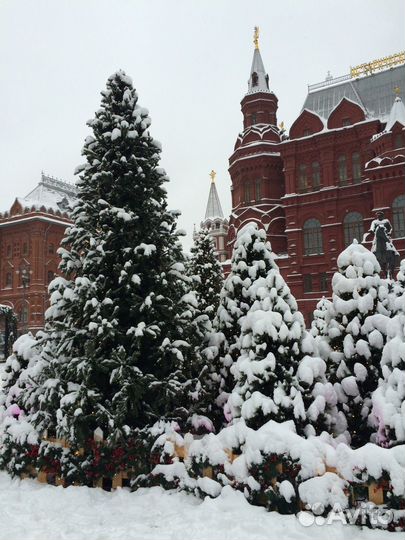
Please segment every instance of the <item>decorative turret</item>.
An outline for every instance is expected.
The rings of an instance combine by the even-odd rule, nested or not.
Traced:
[[[405,126],[405,107],[403,102],[400,96],[400,90],[398,86],[394,90],[396,94],[396,97],[392,106],[385,130],[386,132],[391,131],[394,126],[397,122],[403,126]]]
[[[259,28],[255,26],[254,35],[254,42],[255,46],[250,74],[248,82],[248,91],[241,103],[244,120],[244,129],[261,124],[277,126],[277,121],[276,114],[278,101],[276,96],[269,88],[269,77],[265,70],[259,47]]]
[[[248,93],[263,92],[270,92],[269,87],[269,77],[265,70],[263,62],[261,56],[259,46],[259,28],[255,27],[254,37],[254,41],[255,45],[254,53],[248,85]]]
[[[265,70],[259,47],[259,29],[255,26],[253,59],[248,82],[248,90],[241,102],[244,129],[237,138],[233,153],[229,160],[229,171],[232,181],[232,211],[229,228],[228,245],[231,249],[238,230],[246,223],[253,220],[265,227],[274,252],[278,255],[286,254],[287,248],[285,230],[285,221],[281,198],[285,195],[283,164],[279,153],[281,136],[285,130],[277,126],[277,115],[278,99],[269,87],[269,78]]]
[[[209,175],[211,180],[210,190],[206,209],[205,218],[200,224],[200,228],[205,228],[209,230],[210,234],[214,241],[216,250],[215,254],[216,254],[220,262],[224,262],[227,258],[226,240],[228,231],[228,220],[224,216],[215,183],[216,172],[212,170]]]

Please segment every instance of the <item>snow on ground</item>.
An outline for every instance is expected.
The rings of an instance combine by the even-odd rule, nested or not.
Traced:
[[[158,487],[140,490],[134,494],[123,488],[111,493],[84,487],[53,487],[30,480],[11,479],[6,473],[0,473],[0,540],[179,540],[312,540],[323,539],[327,536],[329,540],[399,540],[399,533],[390,533],[383,531],[374,531],[336,523],[331,525],[304,527],[295,516],[283,516],[276,513],[268,513],[262,508],[249,505],[242,494],[226,487],[217,499],[207,498],[203,501],[184,493],[168,492]]]

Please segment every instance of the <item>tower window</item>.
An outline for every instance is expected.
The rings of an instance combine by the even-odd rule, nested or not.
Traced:
[[[344,185],[347,181],[347,171],[346,156],[341,154],[338,158],[338,172],[339,182]]]
[[[257,178],[255,186],[256,188],[256,199],[257,201],[261,199],[261,180]]]
[[[51,270],[50,269],[47,273],[47,282],[48,284],[53,280],[55,275],[53,271]]]
[[[342,121],[342,125],[343,127],[350,126],[351,124],[351,119],[349,118],[344,118]]]
[[[52,243],[48,245],[48,254],[54,254],[55,252],[54,244]]]
[[[257,123],[257,116],[254,112],[251,116],[251,124],[254,125]]]
[[[360,153],[356,152],[352,154],[352,165],[353,183],[359,183],[361,180],[361,166]]]
[[[395,198],[392,205],[393,213],[393,236],[397,238],[405,237],[405,195],[401,195]]]
[[[251,200],[250,195],[250,186],[249,182],[246,182],[244,185],[244,202],[248,203]]]
[[[253,87],[258,86],[258,74],[255,72],[253,72],[251,76],[252,86]]]
[[[305,164],[301,164],[299,167],[298,176],[298,189],[299,193],[304,193],[306,192],[308,187],[307,176],[307,168]]]
[[[11,257],[12,255],[12,248],[10,244],[7,247],[7,257]]]
[[[318,161],[312,163],[312,180],[313,188],[315,189],[319,189],[320,185],[320,165]]]

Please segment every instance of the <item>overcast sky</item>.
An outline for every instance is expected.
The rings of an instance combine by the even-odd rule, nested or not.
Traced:
[[[347,74],[351,66],[405,50],[405,2],[401,0],[41,0],[0,0],[0,210],[8,209],[16,196],[23,196],[33,189],[40,179],[41,170],[67,181],[74,181],[73,170],[83,160],[80,154],[83,141],[89,130],[85,124],[100,104],[100,92],[110,74],[121,67],[131,76],[138,91],[140,105],[148,108],[152,118],[151,134],[163,144],[162,163],[171,178],[168,188],[170,206],[181,210],[180,226],[189,233],[185,245],[189,249],[192,227],[203,219],[209,190],[209,172],[213,168],[218,172],[217,183],[224,211],[230,212],[230,179],[226,168],[237,135],[242,127],[240,101],[246,91],[253,51],[253,27],[259,24],[261,54],[270,79],[270,86],[279,98],[278,121],[283,120],[288,128],[300,112],[309,84],[323,80],[328,70],[335,76]]]

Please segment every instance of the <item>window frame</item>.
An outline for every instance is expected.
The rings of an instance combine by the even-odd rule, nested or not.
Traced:
[[[302,229],[303,231],[303,236],[304,256],[324,255],[323,241],[322,226],[319,220],[315,218],[310,218],[305,221]]]
[[[298,166],[298,193],[306,193],[308,190],[308,168],[306,164],[302,163]]]
[[[304,293],[312,293],[313,291],[313,283],[312,274],[304,274],[303,277],[303,287]]]
[[[256,179],[255,186],[255,199],[256,201],[260,201],[262,197],[261,196],[261,179]]]
[[[364,219],[362,213],[355,211],[353,211],[346,214],[343,220],[343,230],[344,244],[345,248],[352,244],[353,240],[356,239],[360,243],[362,240],[364,233]],[[354,219],[356,216],[357,220]]]
[[[401,238],[405,237],[405,195],[399,195],[392,201],[392,215],[393,221],[392,223],[393,227],[392,234],[393,238]]]
[[[352,153],[352,175],[353,183],[357,184],[361,182],[361,170],[362,168],[361,157],[360,153],[356,151]]]
[[[338,156],[337,165],[338,163],[338,174],[339,184],[342,185],[346,185],[347,183],[348,178],[347,173],[347,158],[345,154],[342,154]]]
[[[320,162],[318,161],[313,161],[312,164],[312,187],[315,191],[316,190],[320,189],[321,181],[321,171]]]

